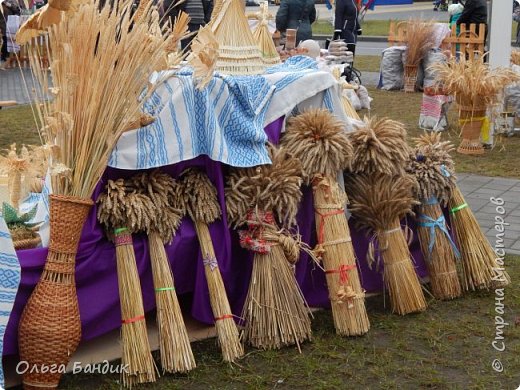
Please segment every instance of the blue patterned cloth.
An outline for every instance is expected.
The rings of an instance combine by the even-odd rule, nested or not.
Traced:
[[[337,81],[330,73],[318,70],[316,61],[303,56],[289,58],[284,64],[268,68],[264,75],[254,76],[223,76],[216,73],[204,90],[198,90],[194,85],[191,68],[184,68],[177,72],[164,72],[155,74],[150,81],[161,83],[144,105],[144,111],[156,118],[155,122],[143,128],[125,133],[119,141],[111,156],[108,166],[124,169],[144,169],[173,164],[207,154],[212,160],[238,167],[248,167],[270,163],[265,144],[267,140],[263,127],[289,113],[299,105],[310,106],[325,107],[341,116],[343,120],[348,121],[343,113]]]
[[[21,271],[20,267],[10,234],[4,219],[0,216],[0,357],[3,353],[4,335],[17,292],[21,277]],[[0,364],[0,389],[4,389],[4,376],[2,364]]]

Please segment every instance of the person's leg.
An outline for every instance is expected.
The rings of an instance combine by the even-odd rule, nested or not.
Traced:
[[[181,46],[182,50],[190,50],[191,43],[194,38],[196,34],[193,35],[181,41]],[[201,24],[195,24],[189,23],[188,26],[190,33],[196,32],[201,28]]]
[[[2,36],[1,56],[1,61],[6,61],[9,55],[9,54],[7,50],[7,38],[6,36]]]

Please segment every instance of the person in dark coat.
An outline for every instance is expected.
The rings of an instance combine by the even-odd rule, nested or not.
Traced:
[[[316,19],[316,10],[314,0],[282,0],[276,16],[276,29],[283,33],[288,29],[297,29],[296,42],[297,46],[301,42],[312,38],[312,24]]]
[[[487,0],[467,0],[464,5],[464,9],[457,21],[457,25],[465,24],[467,25],[472,24],[477,24],[477,29],[476,31],[478,35],[478,25],[482,23],[486,24],[486,31],[487,29]]]
[[[0,58],[1,61],[6,61],[9,55],[7,48],[7,34],[6,21],[10,15],[20,15],[20,8],[18,0],[6,0],[1,4],[2,10],[0,14],[0,30],[2,37],[1,55]]]
[[[335,30],[334,39],[341,39],[345,41],[350,51],[355,52],[355,46],[357,41],[357,37],[362,32],[358,17],[358,9],[355,0],[336,0],[335,19]]]
[[[178,0],[164,0],[163,5],[164,21],[170,19],[172,26],[180,11],[184,11],[189,15],[190,19],[188,26],[188,30],[195,33],[202,27],[209,22],[213,8],[213,0],[186,0],[179,4]],[[181,45],[182,49],[190,48],[189,47],[195,35],[181,41]]]

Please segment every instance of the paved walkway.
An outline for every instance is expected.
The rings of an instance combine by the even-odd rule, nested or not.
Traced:
[[[508,225],[504,225],[504,245],[509,253],[520,255],[520,180],[492,177],[481,176],[461,173],[457,175],[459,186],[465,197],[467,202],[475,214],[480,225],[493,246],[497,240],[495,226],[496,217],[502,217]],[[500,215],[501,210],[497,210],[497,206],[491,200],[492,197],[497,199],[500,198],[504,201],[503,207],[506,213]]]
[[[34,86],[32,79],[31,71],[28,69],[24,69],[21,73],[19,68],[12,69],[0,70],[0,100],[14,100],[21,104],[27,104],[32,100],[28,97],[33,93]]]

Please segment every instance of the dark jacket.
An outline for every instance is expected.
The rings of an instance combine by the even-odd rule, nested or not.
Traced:
[[[335,19],[335,30],[341,30],[340,38],[344,40],[347,43],[356,43],[358,33],[361,29],[358,19],[358,9],[354,0],[336,0]]]
[[[316,10],[314,0],[282,0],[278,11],[276,15],[276,27],[279,31],[284,32],[288,29],[297,29],[296,44],[305,40],[312,39],[312,29],[311,25],[316,19]]]
[[[180,3],[176,0],[164,0],[162,3],[162,8],[161,13],[162,19],[165,23],[169,19],[173,25],[175,19],[181,11],[187,12],[189,16],[190,7],[187,0]],[[190,20],[190,23],[197,24],[201,25],[202,24],[209,22],[213,8],[213,0],[202,0],[203,14],[203,21],[201,18],[202,15],[197,15],[195,20]]]
[[[457,25],[464,24],[469,24],[474,23],[478,24],[483,23],[487,24],[487,4],[486,0],[467,0],[464,6],[464,10],[457,21]]]
[[[6,23],[8,16],[15,15],[20,15],[20,8],[18,0],[7,0],[2,3],[1,8],[2,6],[2,12],[0,12],[0,29],[2,36],[6,36]]]

